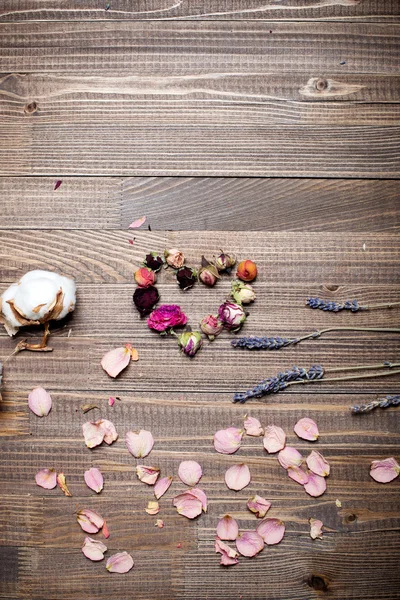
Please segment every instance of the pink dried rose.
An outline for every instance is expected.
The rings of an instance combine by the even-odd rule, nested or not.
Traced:
[[[297,467],[301,465],[303,461],[303,457],[296,449],[292,447],[287,446],[279,452],[278,456],[278,460],[282,467],[286,469],[290,467]]]
[[[35,479],[37,485],[45,489],[54,489],[57,484],[57,474],[54,469],[50,469],[44,468],[46,469],[42,469],[36,474]]]
[[[318,539],[322,539],[323,535],[322,529],[323,525],[322,521],[315,519],[311,518],[309,519],[310,527],[310,537],[314,540],[318,538]]]
[[[209,287],[213,287],[221,277],[216,266],[208,261],[203,255],[202,257],[201,268],[198,275],[199,280],[204,284]]]
[[[142,458],[147,456],[151,451],[153,447],[154,443],[154,439],[150,431],[145,430],[141,430],[138,432],[127,432],[126,437],[126,444],[129,451],[135,458]]]
[[[136,361],[138,360],[138,354],[131,344],[125,344],[125,346],[118,347],[106,353],[102,358],[101,365],[103,369],[110,377],[115,378],[119,375],[119,373],[127,367],[131,360]]]
[[[301,467],[295,466],[291,466],[293,467],[288,467],[287,472],[289,477],[301,485],[303,485],[307,483],[309,478],[307,472],[300,466]]]
[[[247,417],[247,415],[244,421],[244,428],[247,435],[257,437],[263,435],[264,431],[259,420],[253,417]]]
[[[68,488],[65,475],[62,472],[57,474],[57,483],[60,488],[63,492],[65,496],[70,497],[72,497],[72,494]]]
[[[400,466],[397,462],[394,457],[392,457],[382,460],[375,460],[371,462],[370,476],[376,481],[380,483],[388,483],[397,478],[400,472]]]
[[[77,520],[83,531],[87,533],[97,533],[103,527],[104,523],[104,519],[97,513],[89,509],[83,509],[77,512]]]
[[[160,479],[155,483],[154,488],[154,494],[156,498],[157,499],[161,498],[166,492],[169,488],[172,482],[172,477],[170,476],[168,477],[164,477]]]
[[[190,519],[192,519],[198,516],[202,513],[203,508],[202,503],[197,497],[192,494],[188,492],[183,493],[178,495],[173,499],[173,505],[176,507],[178,514],[182,515]]]
[[[169,305],[165,304],[162,305],[151,313],[147,321],[148,327],[157,331],[160,333],[164,333],[174,327],[178,327],[186,324],[187,318],[178,305]]]
[[[202,469],[200,465],[195,461],[190,460],[188,461],[182,461],[179,466],[178,473],[179,478],[183,483],[192,487],[198,483],[202,476]]]
[[[83,424],[82,427],[85,442],[88,448],[94,448],[103,442],[103,441],[109,445],[119,437],[112,422],[106,419],[100,419],[94,422],[90,421]]]
[[[233,565],[238,563],[238,557],[239,555],[237,551],[231,548],[217,537],[215,541],[215,552],[221,554],[221,558],[220,563],[221,565],[228,566]]]
[[[237,549],[241,555],[248,557],[252,557],[254,556],[264,549],[264,541],[260,534],[255,531],[246,531],[238,536],[236,540],[236,545]]]
[[[221,540],[230,541],[235,541],[239,533],[238,523],[233,517],[227,514],[223,518],[219,520],[216,531],[217,535]]]
[[[277,426],[271,425],[265,428],[265,434],[263,440],[264,447],[268,453],[274,453],[284,449],[286,442],[286,435],[282,428]]]
[[[104,554],[107,550],[107,546],[100,541],[89,537],[85,537],[84,542],[82,549],[83,554],[89,559],[93,561],[100,561],[104,559]]]
[[[218,315],[220,320],[225,328],[234,332],[239,330],[243,324],[246,319],[246,315],[245,311],[242,306],[234,302],[226,301],[219,307],[218,311]]]
[[[157,279],[156,273],[152,270],[146,267],[141,267],[134,272],[134,278],[139,287],[147,288],[148,287],[154,285]]]
[[[282,539],[284,535],[285,531],[285,525],[280,519],[274,518],[267,518],[258,525],[257,530],[258,534],[263,538],[264,542],[268,545],[274,545],[279,543]]]
[[[325,477],[329,475],[330,471],[330,465],[322,455],[318,451],[313,450],[307,458],[306,461],[308,468],[314,473],[321,476]]]
[[[196,331],[186,331],[178,336],[177,340],[181,350],[183,354],[190,357],[194,357],[195,355],[202,346],[203,342],[200,332]]]
[[[31,411],[39,417],[43,417],[48,415],[52,407],[52,399],[49,393],[42,387],[35,387],[28,396],[28,405]]]
[[[312,419],[306,417],[299,420],[296,424],[294,428],[294,432],[301,438],[310,441],[315,441],[319,438],[319,433],[317,425]]]
[[[163,528],[164,526],[164,521],[161,519],[157,519],[155,525],[155,526],[159,528]]]
[[[146,216],[144,216],[142,217],[137,219],[132,222],[128,227],[133,229],[141,227],[145,222],[146,220]]]
[[[244,489],[250,483],[251,477],[250,471],[247,465],[243,463],[236,465],[234,465],[227,470],[225,474],[225,482],[228,488],[237,491]]]
[[[318,497],[322,495],[326,490],[326,481],[325,477],[320,477],[322,476],[317,475],[310,471],[308,474],[308,481],[304,485],[305,490],[310,496],[314,497]]]
[[[173,249],[167,250],[164,251],[164,256],[166,261],[168,265],[176,269],[179,269],[183,266],[185,262],[185,258],[183,253],[174,247]]]
[[[146,509],[145,510],[147,514],[155,516],[160,510],[160,507],[158,502],[156,501],[149,501]]]
[[[99,469],[93,467],[84,472],[84,477],[86,485],[91,489],[97,493],[100,493],[103,488],[104,483],[103,476]]]
[[[136,473],[139,480],[149,485],[154,485],[160,473],[160,469],[154,467],[141,465],[137,465],[136,469]]]
[[[247,505],[248,509],[255,514],[257,518],[264,518],[264,517],[271,506],[270,502],[264,498],[258,495],[256,495],[248,500]]]
[[[204,317],[200,323],[200,327],[202,332],[206,335],[210,341],[214,340],[216,336],[220,334],[223,329],[223,325],[219,320],[217,316],[214,316],[210,314]]]
[[[245,431],[234,427],[229,427],[229,428],[222,430],[217,431],[214,436],[214,446],[216,451],[223,454],[232,454],[240,448],[241,442]]]
[[[134,565],[134,562],[130,554],[125,551],[124,552],[118,553],[111,556],[107,561],[106,565],[106,569],[111,573],[119,573],[121,574],[126,573],[132,569]]]

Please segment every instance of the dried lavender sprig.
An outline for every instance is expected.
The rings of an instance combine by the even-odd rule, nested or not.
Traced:
[[[343,302],[342,304],[334,301],[325,301],[317,297],[309,297],[306,302],[306,306],[307,305],[314,309],[319,309],[325,311],[335,312],[339,312],[343,310],[349,310],[352,312],[357,312],[361,310],[366,310],[382,308],[391,308],[394,306],[400,305],[400,302],[390,302],[372,305],[360,305],[357,300],[352,300]]]
[[[393,406],[398,406],[400,403],[400,395],[389,395],[384,398],[375,400],[367,404],[361,405],[356,405],[351,407],[351,411],[356,414],[370,412],[376,408],[387,408]]]

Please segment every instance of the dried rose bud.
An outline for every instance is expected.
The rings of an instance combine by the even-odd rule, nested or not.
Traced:
[[[218,312],[219,317],[224,327],[232,331],[238,331],[246,319],[246,315],[242,306],[236,303],[226,301],[219,307]]]
[[[232,296],[237,304],[248,304],[254,301],[256,297],[256,295],[253,288],[250,284],[239,281],[233,281],[232,284]]]
[[[218,270],[215,265],[211,263],[202,255],[202,267],[199,272],[198,276],[200,281],[204,284],[209,287],[213,287],[216,283],[219,278],[220,280],[220,276]]]
[[[236,274],[239,279],[246,282],[251,282],[256,278],[257,274],[257,266],[252,260],[246,260],[239,263]]]
[[[143,317],[151,313],[160,298],[157,288],[153,286],[150,286],[146,288],[138,287],[135,291],[133,295],[133,301],[137,309],[141,315]]]
[[[220,272],[231,269],[235,264],[236,262],[236,256],[232,254],[227,254],[222,251],[221,250],[221,254],[217,257],[215,261],[215,265]]]
[[[148,327],[157,331],[160,333],[164,333],[168,330],[174,327],[178,327],[186,324],[187,318],[178,305],[166,305],[164,304],[152,312],[147,321]]]
[[[178,342],[180,346],[183,353],[190,357],[193,357],[201,347],[203,342],[201,336],[199,332],[194,331],[192,332],[185,332],[178,336]]]
[[[176,274],[177,281],[180,288],[185,291],[193,287],[195,283],[197,278],[197,274],[196,270],[186,266],[178,270]]]
[[[180,269],[184,264],[185,260],[185,258],[182,252],[175,248],[174,249],[166,250],[165,249],[164,256],[168,265],[176,269]]]
[[[155,272],[158,272],[161,268],[165,262],[163,257],[157,254],[159,253],[156,252],[152,252],[148,254],[147,254],[143,263],[145,267],[149,268],[150,269]]]
[[[205,333],[210,341],[214,340],[215,337],[220,334],[223,329],[223,325],[219,320],[217,316],[214,316],[210,314],[203,318],[200,324],[200,327],[203,333]]]
[[[137,284],[142,287],[146,288],[155,284],[157,277],[154,271],[146,267],[140,267],[134,274],[134,278]]]

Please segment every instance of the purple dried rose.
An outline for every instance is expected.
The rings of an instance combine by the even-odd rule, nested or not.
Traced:
[[[133,295],[133,301],[137,309],[140,313],[142,317],[149,315],[159,300],[159,294],[157,288],[153,286],[150,286],[146,288],[142,287],[138,287],[135,291]]]
[[[229,301],[225,301],[219,308],[218,312],[219,318],[222,323],[224,327],[232,331],[238,331],[246,319],[246,315],[244,310],[242,306],[238,304]]]
[[[149,328],[153,329],[161,333],[165,332],[169,329],[180,326],[185,325],[187,321],[187,318],[178,305],[169,305],[165,304],[153,311],[147,321]]]
[[[220,334],[223,328],[223,324],[219,321],[218,317],[210,314],[203,318],[200,323],[200,327],[203,333],[205,333],[211,342],[216,336]]]
[[[185,332],[181,334],[178,338],[178,342],[180,346],[183,353],[190,357],[193,357],[201,347],[203,342],[202,343],[201,333],[194,331],[192,332]]]
[[[176,276],[179,287],[184,291],[191,288],[195,283],[197,278],[197,274],[195,270],[189,267],[183,267],[176,272]]]
[[[158,272],[161,268],[165,262],[163,257],[159,255],[155,252],[150,252],[150,253],[146,255],[143,265],[147,267],[155,272]]]

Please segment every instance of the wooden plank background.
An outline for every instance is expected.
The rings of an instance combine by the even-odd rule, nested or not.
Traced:
[[[5,362],[3,400],[0,406],[0,522],[0,597],[9,600],[79,600],[108,598],[146,600],[398,600],[400,512],[398,480],[382,487],[368,476],[370,460],[399,455],[399,408],[354,417],[348,407],[399,391],[399,377],[301,387],[246,406],[232,405],[232,394],[292,364],[333,366],[400,360],[400,340],[396,334],[334,332],[278,352],[252,353],[233,349],[226,332],[191,360],[179,355],[175,341],[151,333],[132,305],[133,274],[147,251],[179,246],[195,268],[204,252],[210,259],[221,247],[258,262],[257,297],[243,330],[244,334],[297,335],[330,325],[399,327],[399,310],[330,314],[304,307],[308,294],[336,300],[356,298],[363,303],[399,300],[399,3],[394,0],[189,1],[68,0],[5,0],[0,7],[0,292],[30,269],[45,268],[77,278],[78,308],[67,321],[53,326],[53,354],[23,353]],[[311,445],[296,438],[292,427],[303,415],[315,418],[322,434],[317,446],[333,466],[326,494],[317,500],[306,495],[263,450],[260,439],[246,438],[238,456],[217,455],[211,441],[216,429],[241,424],[245,413],[284,427],[290,443],[306,454]],[[183,487],[176,481],[161,502],[162,531],[143,510],[152,494],[135,476],[136,461],[124,447],[125,432],[142,427],[153,431],[156,443],[148,462],[175,476],[180,460],[193,458],[203,465],[202,486],[209,496],[209,512],[192,523],[176,514],[170,499]],[[255,520],[244,504],[256,492],[272,501],[271,515],[284,519],[288,531],[282,543],[228,570],[221,567],[213,547],[215,527],[223,513],[233,514],[243,528],[254,528]],[[73,513],[83,505],[101,512],[110,525],[109,553],[127,549],[134,557],[135,567],[127,576],[109,575],[102,564],[89,563],[80,552],[83,537]],[[199,284],[187,294],[177,288],[172,271],[163,271],[158,278],[162,301],[180,303],[194,327],[207,312],[213,312],[230,290],[227,276],[212,291]],[[88,450],[82,440],[81,423],[101,415],[114,421],[121,437],[113,446]],[[101,369],[100,360],[106,350],[132,340],[141,358],[113,382]],[[74,498],[36,487],[33,475],[45,465],[65,471]],[[245,459],[252,471],[252,484],[240,493],[228,490],[222,480],[225,468]],[[43,385],[53,394],[53,411],[41,421],[27,409],[27,394],[36,385]],[[83,472],[94,465],[105,474],[105,489],[98,498],[84,485]],[[326,529],[322,542],[309,539],[308,517],[322,518]],[[0,331],[0,361],[9,356],[16,342]],[[142,230],[128,230],[130,221],[145,214],[148,220]],[[79,408],[89,402],[100,407],[84,416]],[[121,398],[112,409],[106,402],[111,394]],[[15,339],[37,338],[32,328]]]

